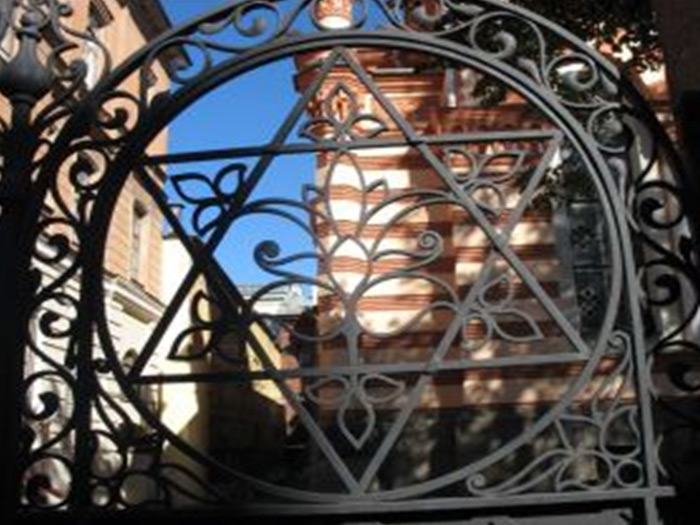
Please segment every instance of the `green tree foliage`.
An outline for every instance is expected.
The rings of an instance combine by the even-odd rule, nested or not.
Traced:
[[[599,48],[607,48],[617,53],[627,48],[631,53],[624,66],[639,70],[656,69],[662,64],[662,55],[654,12],[650,0],[510,0],[514,3],[527,8],[561,25],[584,40],[593,43]]]

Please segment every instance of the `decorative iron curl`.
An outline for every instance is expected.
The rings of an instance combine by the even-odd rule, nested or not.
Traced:
[[[46,60],[46,66],[52,74],[54,79],[62,88],[60,94],[52,98],[51,102],[36,116],[35,123],[37,129],[42,131],[70,114],[74,110],[77,101],[85,90],[89,66],[82,57],[72,56],[85,45],[91,46],[98,51],[102,65],[95,76],[96,81],[106,77],[112,69],[111,56],[106,46],[92,32],[79,30],[68,21],[74,15],[73,8],[69,3],[57,0],[22,0],[17,8],[24,11],[24,16],[31,14],[38,30],[49,29],[56,41],[52,43],[51,50]],[[91,67],[98,67],[95,63]]]
[[[346,26],[340,30],[374,30],[419,33],[435,38],[452,39],[476,51],[490,55],[495,59],[510,63],[555,95],[563,104],[579,108],[596,108],[602,99],[612,100],[615,96],[617,74],[614,68],[602,63],[585,43],[543,18],[512,4],[498,0],[475,0],[461,4],[450,0],[440,0],[429,15],[423,3],[410,7],[406,0],[355,0],[346,14]],[[323,0],[247,0],[224,7],[183,27],[160,40],[149,52],[140,68],[141,100],[144,110],[148,105],[149,85],[147,71],[166,53],[181,49],[189,52],[192,60],[184,60],[170,72],[176,88],[172,93],[159,95],[166,98],[171,96],[179,89],[195,83],[227,58],[245,53],[255,47],[285,38],[292,38],[330,30],[319,17],[319,6]],[[561,78],[561,68],[569,69],[565,79]],[[375,15],[369,16],[370,9],[375,9]]]
[[[72,481],[73,471],[72,460],[59,453],[47,452],[35,455],[25,469],[22,490],[22,502],[23,506],[34,509],[47,510],[63,509],[67,507],[70,496],[69,486]]]
[[[44,509],[62,508],[67,504],[73,471],[72,432],[75,427],[74,414],[69,407],[73,405],[74,378],[61,367],[32,373],[23,382],[23,441],[20,455],[22,470],[23,505]],[[35,347],[34,343],[30,343],[30,347]]]
[[[681,432],[697,432],[700,428],[700,416],[695,405],[688,403],[696,393],[696,383],[692,378],[700,369],[700,346],[697,342],[697,322],[700,309],[699,234],[693,185],[669,135],[671,125],[664,126],[633,87],[623,81],[621,85],[621,120],[629,139],[625,144],[625,154],[641,160],[636,164],[629,164],[626,172],[621,171],[621,191],[626,197],[626,214],[635,245],[637,275],[641,290],[640,299],[646,322],[647,356],[647,379],[652,395],[660,409],[657,433],[659,452],[659,468],[669,481],[682,486],[684,477],[689,474],[678,464],[667,446]]]
[[[485,472],[477,472],[464,481],[470,494],[480,497],[505,496],[541,492],[589,491],[608,490],[615,488],[635,488],[641,486],[645,478],[644,462],[641,455],[643,450],[638,410],[637,405],[628,403],[624,398],[625,391],[634,385],[634,366],[631,337],[626,333],[618,331],[612,334],[608,342],[609,349],[617,355],[614,367],[600,382],[580,411],[568,409],[551,423],[550,429],[557,436],[556,445],[548,447],[547,451],[532,460],[514,474],[503,480],[491,481]],[[610,441],[613,426],[623,427],[631,440],[629,450],[617,451]],[[590,429],[595,438],[591,444],[582,443],[572,437],[576,426]],[[582,479],[575,473],[578,465],[596,468],[596,476],[590,479]]]
[[[36,287],[31,304],[36,335],[30,333],[25,356],[31,368],[22,384],[28,401],[23,414],[26,438],[24,494],[24,503],[29,507],[58,508],[67,505],[73,473],[73,435],[76,428],[76,413],[75,353],[78,334],[79,300],[70,283],[80,276],[83,233],[89,212],[90,202],[98,185],[97,168],[86,161],[90,155],[102,155],[102,165],[108,165],[108,158],[94,146],[90,151],[72,158],[62,173],[75,195],[62,195],[57,173],[53,174],[46,187],[52,205],[45,217],[37,221],[31,276],[35,277]],[[20,42],[20,53],[28,38],[39,40],[47,31],[54,39],[48,56],[43,63],[37,63],[36,68],[58,91],[27,123],[35,141],[27,147],[32,150],[27,177],[41,170],[45,161],[52,152],[52,136],[72,116],[88,87],[86,83],[88,68],[82,58],[74,56],[84,43],[91,43],[102,55],[100,61],[104,67],[97,77],[106,75],[110,69],[110,59],[106,49],[93,35],[75,30],[67,19],[74,15],[69,4],[52,0],[25,0],[17,3],[18,25],[12,29]],[[37,394],[38,385],[48,382],[60,386],[60,393],[48,390]],[[42,402],[42,409],[37,409],[37,401]],[[57,493],[58,489],[66,491],[62,496]]]

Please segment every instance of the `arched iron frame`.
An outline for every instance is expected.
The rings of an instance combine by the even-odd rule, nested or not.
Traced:
[[[71,14],[67,7],[56,1],[26,0],[20,4],[25,13],[12,30],[21,43],[18,56],[0,71],[0,88],[13,107],[12,122],[2,124],[2,149],[5,160],[1,196],[0,234],[4,256],[0,273],[4,291],[2,345],[13,350],[4,360],[6,406],[13,407],[38,377],[22,377],[24,349],[41,352],[27,331],[29,320],[45,301],[62,300],[76,312],[67,329],[54,328],[55,318],[44,316],[38,325],[46,337],[69,338],[73,351],[69,363],[57,364],[51,373],[67,384],[74,395],[74,411],[63,433],[75,432],[75,456],[71,459],[52,457],[48,447],[16,453],[23,440],[21,421],[47,419],[60,410],[60,399],[48,395],[40,412],[16,408],[1,448],[9,456],[5,487],[9,517],[40,511],[29,493],[33,480],[22,482],[31,463],[49,458],[64,462],[73,480],[69,498],[43,512],[97,512],[91,498],[91,464],[96,444],[90,421],[93,401],[100,396],[95,375],[110,370],[136,408],[141,406],[127,374],[115,362],[104,327],[102,270],[107,227],[120,189],[129,176],[150,164],[215,157],[223,152],[196,152],[188,156],[144,157],[149,142],[189,105],[237,76],[275,61],[318,50],[328,50],[348,62],[345,47],[415,50],[483,71],[516,89],[552,121],[581,154],[595,179],[614,241],[611,252],[618,272],[612,295],[625,293],[631,306],[632,334],[623,334],[614,328],[618,303],[609,303],[607,340],[600,340],[591,354],[599,356],[613,343],[624,346],[629,357],[624,369],[634,386],[639,416],[641,479],[635,486],[518,494],[506,490],[472,498],[410,499],[430,491],[430,485],[375,494],[317,495],[283,489],[279,495],[298,502],[254,510],[271,515],[314,513],[339,516],[416,510],[487,509],[589,502],[640,501],[647,524],[658,522],[656,507],[659,498],[673,495],[672,477],[656,455],[665,435],[653,419],[654,402],[677,413],[682,426],[697,426],[697,414],[682,412],[658,398],[651,372],[657,360],[670,356],[668,373],[674,386],[689,393],[698,389],[689,377],[693,368],[677,350],[698,351],[686,334],[697,312],[696,236],[698,216],[690,213],[693,191],[670,139],[643,99],[607,61],[574,36],[549,21],[516,6],[496,0],[478,0],[462,3],[441,0],[437,14],[407,10],[403,2],[389,3],[382,0],[355,0],[355,20],[348,29],[326,30],[315,13],[320,0],[235,1],[159,37],[114,71],[110,71],[108,51],[93,36],[73,31],[63,20]],[[162,52],[187,46],[200,54],[200,61],[172,72],[173,90],[151,97],[147,69]],[[62,55],[87,39],[105,52],[102,78],[92,90],[84,91],[86,69],[82,61],[63,62]],[[687,300],[693,295],[685,316],[654,339],[644,338],[641,304],[649,311],[666,308]],[[87,177],[71,179],[80,197],[75,212],[56,197],[56,175],[66,167]],[[576,63],[584,72],[570,86],[585,102],[562,97],[555,79],[563,62]],[[575,386],[539,426],[552,424],[589,379],[598,360],[592,356]],[[44,65],[37,60],[36,47],[49,27],[62,42]],[[140,409],[142,417],[169,440],[200,461],[208,461],[164,428],[153,414]],[[646,165],[631,167],[628,155],[635,141],[651,143]],[[60,277],[47,284],[33,267],[36,260],[64,267]],[[81,151],[101,154],[107,169],[86,168]],[[76,276],[82,284],[79,298],[62,293],[62,285]],[[58,201],[59,214],[46,218],[41,214],[47,194]],[[33,108],[57,83],[63,92],[38,112]],[[108,362],[93,359],[95,322]],[[627,140],[606,142],[600,121],[612,122],[613,132]],[[673,246],[658,243],[649,231],[673,231]],[[422,138],[405,130],[406,144],[428,152]],[[44,234],[55,253],[35,254],[35,243]],[[675,179],[658,180],[650,174],[661,162]],[[310,20],[305,34],[290,34],[299,18]],[[216,39],[231,30],[242,43],[234,45]],[[499,24],[506,19],[520,25],[522,33],[512,33]],[[462,468],[446,477],[462,482],[470,475]],[[524,35],[528,35],[537,51],[522,52]],[[138,81],[138,94],[122,88],[127,80]],[[671,204],[674,212],[660,219],[658,212]],[[57,225],[71,232],[72,240],[64,233],[49,233]],[[477,495],[481,479],[467,479]],[[55,127],[61,128],[57,138],[46,138]],[[271,487],[243,478],[264,491]],[[497,251],[508,250],[493,237]],[[378,15],[386,27],[374,28]],[[0,28],[5,32],[9,11]],[[480,470],[471,464],[472,476]]]

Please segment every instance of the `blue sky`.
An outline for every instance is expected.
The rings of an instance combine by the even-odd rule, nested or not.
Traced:
[[[263,144],[267,142],[298,99],[292,85],[294,66],[290,59],[274,64],[235,80],[199,101],[180,116],[170,127],[170,152],[192,151]],[[300,238],[298,231],[282,221],[256,218],[242,221],[234,226],[216,254],[218,259],[237,284],[269,282],[271,277],[260,270],[252,259],[254,247],[265,240],[273,240],[279,243],[284,253],[300,243],[311,246]],[[254,196],[298,198],[302,185],[313,180],[314,158],[308,155],[304,157],[284,157],[276,159]],[[175,25],[225,3],[221,0],[162,0],[162,3]],[[223,163],[197,163],[169,167],[169,174],[200,173],[212,178]],[[304,273],[315,271],[311,266],[305,266]],[[170,187],[169,194],[175,198],[175,193]]]
[[[161,3],[172,20],[173,24],[177,24],[185,21],[192,17],[223,4],[222,0],[161,0]]]

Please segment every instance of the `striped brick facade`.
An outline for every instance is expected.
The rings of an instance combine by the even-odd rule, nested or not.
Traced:
[[[314,231],[327,250],[336,244],[339,235],[353,239],[336,251],[329,268],[319,268],[321,276],[332,276],[348,294],[366,274],[374,277],[410,268],[416,261],[407,255],[389,255],[369,264],[363,252],[381,237],[381,250],[415,252],[424,233],[438,234],[444,245],[440,255],[422,270],[444,281],[461,298],[465,298],[494,247],[476,221],[464,208],[445,204],[418,207],[387,228],[388,224],[420,199],[403,198],[361,225],[363,211],[412,190],[445,190],[445,182],[417,149],[405,146],[322,152],[317,155],[316,186],[327,189],[333,223],[317,219]],[[352,51],[352,55],[387,99],[420,135],[430,136],[514,130],[545,129],[551,126],[516,94],[511,93],[496,107],[485,108],[473,105],[457,83],[457,101],[446,87],[448,73],[444,67],[428,68],[431,60],[424,56],[365,49]],[[365,363],[424,362],[432,355],[455,315],[437,308],[420,317],[420,313],[445,297],[445,290],[423,279],[393,279],[368,289],[356,305],[364,332],[360,339],[360,353]],[[530,288],[511,271],[503,258],[494,273],[509,272],[513,306],[532,317],[544,339],[533,343],[505,341],[498,333],[488,334],[485,324],[476,320],[464,327],[452,343],[445,361],[465,359],[478,360],[528,355],[546,355],[572,351],[555,321],[545,312]],[[576,300],[562,297],[562,274],[567,271],[559,257],[560,251],[551,208],[532,206],[523,211],[509,244],[559,309],[571,311]],[[330,109],[341,123],[352,114],[373,115],[388,127],[377,138],[400,141],[404,136],[378,100],[350,68],[337,65],[328,76],[308,109],[312,120],[327,117]],[[493,155],[482,176],[497,178],[517,169],[516,162],[522,162],[521,171],[535,169],[548,145],[544,142],[523,141],[516,143],[455,144],[483,156]],[[437,395],[442,407],[490,402],[482,396],[462,395],[471,389],[479,371],[465,371],[435,380],[434,395],[426,395],[422,406],[427,407]],[[318,298],[320,333],[331,332],[341,315],[342,302],[337,295],[321,289]],[[513,378],[510,371],[507,385],[491,402],[520,403],[531,397],[532,379]],[[347,342],[339,338],[320,344],[317,364],[322,367],[347,364]],[[328,52],[298,59],[297,90],[302,92],[314,79]],[[491,218],[496,229],[505,227],[523,192],[515,183],[505,189],[505,209]],[[467,160],[447,153],[447,147],[436,146],[433,151],[456,175],[470,170]],[[558,389],[546,370],[539,371],[538,399],[556,399]],[[501,327],[515,339],[527,336],[533,328],[521,319],[503,319]],[[377,124],[367,119],[354,127],[357,136],[369,135]],[[494,156],[510,148],[525,151],[523,159]],[[312,130],[327,139],[334,137],[332,127],[320,124]],[[505,285],[490,288],[493,298],[504,297],[508,290]],[[367,192],[366,188],[385,180],[386,186]],[[457,78],[473,75],[471,70],[457,71]],[[483,200],[496,199],[486,194]]]

